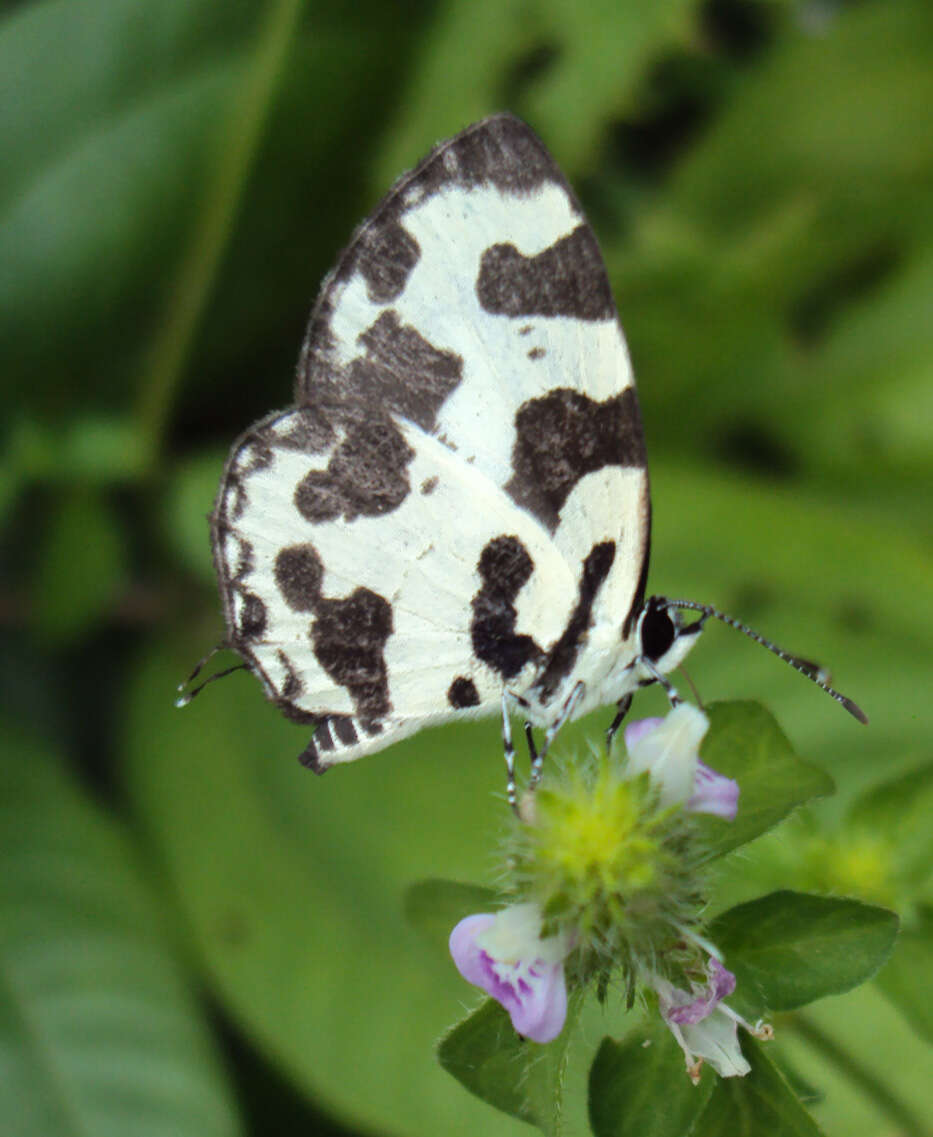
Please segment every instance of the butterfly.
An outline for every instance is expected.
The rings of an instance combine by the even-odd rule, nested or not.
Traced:
[[[325,283],[311,315],[297,371],[294,406],[268,415],[238,438],[226,463],[210,524],[229,647],[237,652],[284,714],[314,730],[300,760],[318,772],[383,748],[429,725],[501,712],[510,802],[516,798],[510,713],[523,713],[535,784],[552,738],[564,722],[615,703],[609,743],[638,688],[660,682],[674,703],[678,697],[667,675],[683,660],[710,614],[725,620],[777,652],[863,719],[856,705],[829,687],[815,665],[788,654],[710,606],[646,595],[651,515],[645,444],[630,359],[597,241],[569,184],[533,130],[511,114],[496,114],[444,142],[399,180],[356,233]]]

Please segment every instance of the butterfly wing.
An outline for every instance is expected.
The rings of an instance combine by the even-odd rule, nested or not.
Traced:
[[[380,748],[432,721],[497,707],[504,684],[521,687],[548,665],[559,644],[565,671],[574,666],[568,628],[579,609],[589,552],[611,541],[615,553],[601,574],[576,640],[596,618],[620,624],[642,591],[648,532],[644,447],[628,356],[595,239],[560,171],[529,127],[502,114],[475,125],[439,147],[395,187],[358,231],[314,307],[299,367],[295,409],[258,423],[235,447],[223,479],[214,518],[214,546],[230,638],[286,713],[318,724],[306,758],[319,768]]]

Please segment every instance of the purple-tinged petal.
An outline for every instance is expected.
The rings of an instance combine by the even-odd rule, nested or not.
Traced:
[[[482,958],[484,954],[476,942],[476,937],[495,923],[494,914],[475,914],[462,919],[451,932],[449,939],[449,949],[454,962],[461,975],[470,983],[477,986],[484,986],[485,969]]]
[[[632,734],[626,732],[628,756],[626,768],[629,776],[633,777],[647,771],[652,781],[659,789],[660,801],[663,807],[685,804],[694,791],[699,746],[709,727],[709,721],[702,711],[688,703],[679,703],[660,723],[654,722],[650,730],[643,727],[642,723],[634,723]]]
[[[536,972],[529,991],[512,1007],[506,1003],[502,1003],[509,1012],[513,1026],[519,1034],[539,1043],[550,1042],[559,1035],[565,1023],[567,1011],[567,996],[563,965],[546,964],[539,961],[531,971]]]
[[[661,725],[663,719],[659,717],[651,717],[630,722],[624,729],[624,739],[626,750],[630,750],[642,738]]]
[[[694,792],[687,802],[687,808],[692,811],[712,814],[730,821],[734,820],[738,811],[739,787],[737,782],[718,773],[701,761],[697,765],[694,786]]]
[[[472,915],[459,922],[451,933],[449,947],[456,966],[466,980],[484,990],[508,1011],[513,1025],[518,1033],[539,1043],[549,1042],[559,1034],[566,1020],[567,1000],[563,963],[567,950],[566,938],[555,937],[542,941],[536,934],[540,926],[540,912],[531,905],[517,905],[496,915],[484,914]]]
[[[702,1063],[707,1060],[721,1077],[743,1076],[749,1072],[750,1066],[742,1054],[738,1039],[738,1027],[742,1026],[761,1039],[773,1037],[773,1032],[764,1024],[751,1025],[720,1001],[735,991],[736,979],[714,956],[707,963],[708,982],[703,986],[693,984],[690,994],[676,987],[658,974],[649,975],[648,980],[657,992],[662,1016],[684,1054],[688,1074],[695,1083],[699,1080]]]
[[[720,1001],[734,991],[736,982],[734,975],[713,958],[708,963],[709,982],[703,987],[693,987],[692,997],[681,991],[676,991],[677,998],[663,1013],[666,1021],[681,1024],[696,1024],[709,1016],[716,1008]]]

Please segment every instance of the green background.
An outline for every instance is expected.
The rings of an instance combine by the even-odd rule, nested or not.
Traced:
[[[650,589],[718,604],[793,651],[820,660],[872,719],[865,729],[787,667],[724,627],[710,627],[689,661],[703,699],[759,698],[772,709],[799,752],[834,775],[837,796],[722,863],[716,910],[772,887],[814,888],[895,905],[906,920],[911,966],[852,994],[817,1003],[804,1030],[788,1018],[771,1049],[820,1094],[813,1114],[828,1134],[888,1134],[891,1122],[814,1040],[813,1026],[923,1118],[933,1108],[930,1003],[929,777],[887,803],[884,824],[859,805],[875,785],[930,762],[933,617],[930,484],[933,473],[933,9],[927,0],[705,0],[477,0],[400,4],[233,0],[46,0],[0,4],[0,359],[5,411],[0,422],[0,712],[0,1109],[16,1136],[294,1133],[503,1134],[529,1131],[471,1097],[435,1063],[433,1043],[476,998],[403,917],[404,890],[423,876],[491,882],[505,805],[497,724],[433,731],[319,780],[295,763],[307,732],[280,719],[249,675],[236,674],[177,712],[174,687],[223,633],[205,526],[227,446],[250,421],[287,402],[305,318],[319,283],[353,229],[393,180],[439,139],[494,110],[510,109],[532,123],[580,193],[603,248],[637,372],[651,466],[655,518]],[[586,1067],[604,1034],[625,1030],[621,1007],[588,1018],[568,1091],[567,1133],[583,1132]],[[565,754],[605,726],[605,713],[566,732]],[[647,692],[635,713],[659,713],[662,701]]]

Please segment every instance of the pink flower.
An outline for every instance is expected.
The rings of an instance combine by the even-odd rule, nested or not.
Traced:
[[[551,1042],[561,1032],[566,1018],[567,998],[563,964],[571,946],[566,934],[540,939],[541,911],[535,903],[524,903],[506,908],[497,914],[478,914],[469,916],[459,922],[450,935],[449,948],[457,968],[467,981],[483,989],[508,1011],[515,1030],[521,1035],[539,1043]]]
[[[709,726],[708,718],[701,711],[689,704],[683,703],[671,711],[665,719],[649,718],[632,722],[625,729],[625,743],[628,754],[627,769],[631,777],[645,771],[660,788],[662,805],[682,803],[688,810],[713,814],[734,821],[738,808],[739,786],[735,781],[717,773],[699,760],[699,746]]]

